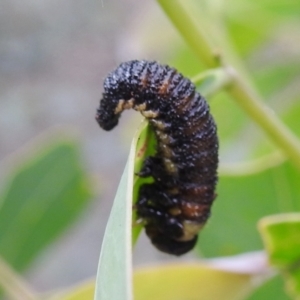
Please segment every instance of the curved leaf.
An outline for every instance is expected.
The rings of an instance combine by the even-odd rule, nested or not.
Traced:
[[[128,300],[132,299],[131,281],[132,277],[132,260],[131,255],[132,231],[132,208],[133,198],[137,198],[137,189],[138,191],[137,177],[135,180],[135,187],[133,192],[134,179],[133,181],[134,172],[140,169],[144,156],[147,151],[147,127],[143,122],[141,127],[136,134],[132,142],[129,157],[118,188],[105,232],[100,255],[96,283],[95,300],[119,300]],[[141,229],[140,225],[139,227],[134,227],[134,238],[136,239]]]

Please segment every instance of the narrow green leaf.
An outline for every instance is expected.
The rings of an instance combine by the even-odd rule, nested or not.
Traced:
[[[130,155],[119,185],[106,229],[102,245],[98,268],[96,285],[95,300],[108,300],[112,299],[119,300],[127,300],[132,299],[131,294],[131,231],[132,201],[132,191],[133,157]]]
[[[145,158],[149,156],[154,154],[156,145],[156,140],[154,136],[154,132],[151,129],[148,122],[145,119],[140,126],[134,138],[132,143],[132,147],[136,146],[135,153],[136,153],[134,163],[134,171],[136,175],[137,174],[141,169]],[[134,179],[133,194],[133,203],[137,203],[139,192],[140,186],[143,184],[152,182],[154,180],[151,178],[144,178],[138,177],[140,176],[135,175]],[[136,209],[133,212],[132,224],[133,222],[132,233],[132,244],[134,245],[136,242],[143,227],[141,221],[140,223],[136,214]]]
[[[136,146],[139,135],[139,131],[135,136],[132,143],[130,152],[126,166],[124,171],[115,197],[103,240],[102,245],[99,262],[96,283],[95,300],[132,300],[132,289],[131,285],[132,275],[132,265],[131,250],[132,236],[131,232],[132,228],[133,178],[135,167]],[[142,163],[138,152],[137,165]]]
[[[0,197],[0,253],[15,269],[19,270],[27,267],[34,257],[40,252],[60,234],[79,214],[86,206],[91,198],[91,192],[86,175],[81,167],[77,142],[71,138],[63,136],[64,140],[57,136],[54,141],[45,145],[38,144],[34,146],[38,149],[21,164],[14,171],[10,176],[8,183]]]
[[[259,221],[259,229],[263,239],[265,247],[268,252],[270,258],[270,262],[280,268],[285,269],[291,267],[295,263],[299,261],[300,255],[300,213],[292,213],[288,214],[282,214],[271,216],[265,217]]]

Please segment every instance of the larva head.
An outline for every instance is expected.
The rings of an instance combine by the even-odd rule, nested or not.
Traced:
[[[97,108],[96,119],[101,128],[108,131],[114,128],[118,123],[119,118],[119,114],[115,114],[114,111],[115,110],[109,110],[106,108],[104,109],[100,103],[100,107],[98,110]],[[102,103],[103,99],[101,102]]]
[[[130,102],[131,95],[130,90],[128,87],[128,76],[125,76],[122,71],[122,65],[114,71],[109,74],[104,81],[104,90],[103,97],[100,102],[100,106],[98,110],[97,109],[96,119],[102,129],[106,130],[110,130],[114,128],[118,124],[118,120],[122,111],[125,109],[131,108],[133,104],[132,101]]]

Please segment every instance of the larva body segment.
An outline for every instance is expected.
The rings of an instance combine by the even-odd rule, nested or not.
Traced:
[[[160,250],[169,254],[180,255],[190,251],[196,243],[199,230],[204,226],[210,214],[211,206],[215,197],[215,188],[217,181],[218,151],[218,141],[215,122],[209,112],[209,108],[204,98],[195,90],[195,86],[186,78],[169,66],[161,65],[155,61],[131,61],[123,63],[105,79],[103,98],[97,111],[96,119],[101,127],[106,130],[110,130],[117,125],[121,112],[126,109],[132,108],[138,111],[148,119],[157,139],[157,147],[155,155],[147,158],[139,176],[151,176],[155,179],[153,183],[141,186],[137,206],[137,215],[145,221],[145,229],[153,244]]]

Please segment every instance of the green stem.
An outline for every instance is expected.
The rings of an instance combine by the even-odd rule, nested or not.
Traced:
[[[241,81],[237,74],[234,78],[232,86],[228,90],[237,102],[248,114],[268,135],[285,153],[294,163],[300,170],[300,143],[298,138],[292,133],[269,107],[265,105],[258,95],[252,90],[245,86],[244,82]]]
[[[4,291],[11,300],[35,300],[38,298],[35,294],[27,285],[18,274],[16,274],[6,262],[0,257],[0,285],[3,289]]]
[[[206,37],[203,32],[202,28],[197,26],[197,22],[191,19],[191,17],[182,4],[177,0],[158,0],[158,1],[165,12],[169,17],[173,23],[173,24],[181,34],[190,46],[201,58],[205,62],[207,66],[213,68],[219,66],[219,62],[217,53],[213,53],[215,52],[212,45]]]
[[[183,5],[179,0],[157,0],[165,12],[186,41],[200,59],[209,67],[213,66],[222,61],[222,63],[230,73],[233,79],[228,91],[233,98],[246,112],[267,134],[286,154],[300,170],[300,143],[298,139],[264,103],[256,90],[252,86],[245,76],[240,76],[228,63],[225,57],[217,59],[216,54],[203,30],[198,29],[206,26],[200,24],[203,16],[198,16],[197,23],[193,21]],[[231,53],[230,61],[234,61],[233,53]]]

